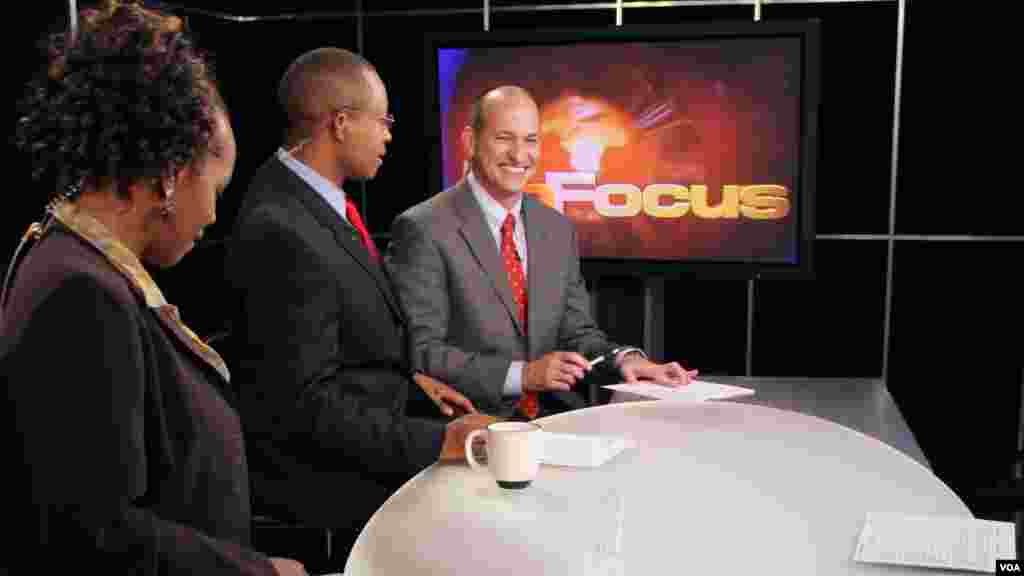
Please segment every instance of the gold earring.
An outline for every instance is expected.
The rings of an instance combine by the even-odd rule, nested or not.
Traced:
[[[171,216],[175,213],[176,207],[175,202],[173,198],[166,198],[162,204],[160,209],[160,213],[162,217],[167,218]]]
[[[167,218],[173,215],[176,209],[176,204],[174,198],[173,199],[174,190],[172,185],[167,185],[165,189],[165,196],[160,208],[160,213],[162,217]]]

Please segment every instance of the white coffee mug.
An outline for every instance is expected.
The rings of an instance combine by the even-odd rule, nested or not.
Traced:
[[[541,428],[535,424],[527,422],[500,422],[491,424],[485,429],[478,429],[468,435],[465,442],[466,459],[474,470],[481,470],[485,467],[475,458],[472,447],[474,441],[479,435],[486,434],[487,467],[500,487],[508,489],[521,489],[527,487],[537,475],[543,451],[543,440]]]

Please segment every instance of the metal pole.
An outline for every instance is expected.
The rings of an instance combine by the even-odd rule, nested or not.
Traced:
[[[78,17],[77,0],[68,0],[69,16],[69,23],[70,43],[74,43],[77,39],[78,33]]]
[[[889,367],[889,350],[891,334],[893,288],[896,203],[898,180],[899,144],[903,57],[906,11],[906,0],[899,0],[898,12],[895,82],[894,91],[894,108],[892,136],[890,189],[889,236],[887,240],[886,280],[883,326],[883,345],[882,374],[883,382],[888,383]]]

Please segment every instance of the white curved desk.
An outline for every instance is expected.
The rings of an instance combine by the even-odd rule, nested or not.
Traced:
[[[825,576],[855,574],[932,574],[936,572],[853,562],[854,547],[867,511],[971,517],[964,503],[923,465],[876,439],[817,417],[760,405],[726,402],[684,404],[661,401],[608,404],[539,420],[546,431],[624,435],[635,445],[600,467],[591,469],[544,466],[533,486],[520,493],[500,491],[489,475],[458,464],[434,464],[408,482],[375,513],[360,535],[347,561],[345,575],[480,574],[583,574],[588,552],[598,541],[617,555],[621,570],[601,574],[753,574]],[[616,522],[616,503],[621,504],[620,522]]]

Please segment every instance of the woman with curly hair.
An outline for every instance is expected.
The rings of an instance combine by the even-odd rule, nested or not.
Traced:
[[[84,568],[102,573],[295,575],[306,573],[297,561],[262,556],[248,548],[250,521],[247,467],[239,418],[221,394],[230,376],[220,356],[183,324],[144,266],[171,267],[189,251],[215,217],[216,200],[232,175],[237,150],[229,118],[206,61],[192,44],[179,18],[126,2],[109,1],[80,13],[80,32],[50,38],[48,69],[31,85],[20,105],[14,141],[31,158],[34,178],[57,186],[44,219],[26,235],[34,241],[0,298],[0,353],[22,466],[4,467],[25,483],[4,521],[17,532],[8,549],[28,560],[34,574]]]

